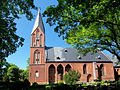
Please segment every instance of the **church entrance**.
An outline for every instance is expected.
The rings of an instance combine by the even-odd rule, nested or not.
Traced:
[[[54,83],[55,81],[55,66],[54,65],[50,65],[49,68],[49,83]]]

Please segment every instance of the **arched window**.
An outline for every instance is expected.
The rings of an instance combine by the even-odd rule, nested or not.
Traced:
[[[104,76],[104,67],[102,63],[100,66],[100,70],[101,76]]]
[[[37,54],[35,51],[34,56],[34,62],[36,65]]]
[[[40,52],[39,51],[35,51],[34,56],[34,63],[36,64],[40,64]]]
[[[87,74],[86,64],[84,64],[83,67],[83,74]]]
[[[35,34],[33,34],[32,41],[32,47],[35,47]]]
[[[57,68],[58,74],[62,75],[63,73],[63,67],[60,63],[60,66],[59,64]]]
[[[35,47],[35,40],[33,38],[33,43],[32,47]]]
[[[63,67],[60,63],[60,65],[58,65],[57,70],[59,77],[60,75],[60,80],[63,80]]]
[[[66,65],[65,70],[66,72],[70,72],[68,71],[72,68],[71,67],[68,63],[68,65]]]
[[[39,47],[39,40],[36,41],[36,46]]]
[[[49,83],[54,83],[55,81],[55,66],[53,64],[49,66]]]
[[[37,30],[37,37],[39,37],[39,30]]]
[[[41,33],[40,38],[40,47],[42,47],[43,42],[43,38]]]
[[[39,77],[39,72],[37,70],[35,73],[35,77]]]

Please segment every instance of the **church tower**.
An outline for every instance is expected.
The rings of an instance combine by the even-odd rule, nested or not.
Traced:
[[[45,31],[42,19],[41,17],[40,8],[39,8],[37,16],[32,30],[31,35],[31,41],[30,54],[30,58],[29,73],[29,81],[32,82],[44,82],[45,78],[45,71],[44,73],[45,69],[44,71],[45,67]]]

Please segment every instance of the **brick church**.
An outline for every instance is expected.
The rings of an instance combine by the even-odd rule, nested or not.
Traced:
[[[31,37],[30,57],[29,74],[29,81],[32,82],[36,82],[41,84],[56,83],[63,79],[64,74],[68,72],[71,69],[75,70],[80,72],[81,76],[80,81],[87,82],[91,82],[97,79],[108,80],[115,80],[114,70],[113,63],[102,51],[100,51],[93,55],[90,54],[92,53],[89,53],[85,56],[80,55],[78,54],[76,49],[71,48],[67,47],[46,47],[45,44],[45,30],[41,16],[40,10],[39,9],[38,14],[35,23],[32,30]]]

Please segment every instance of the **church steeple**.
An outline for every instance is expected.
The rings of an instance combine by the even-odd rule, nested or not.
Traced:
[[[31,37],[31,41],[30,56],[30,64],[44,64],[45,62],[45,56],[44,58],[45,54],[45,31],[42,19],[40,11],[40,8],[39,8],[37,16],[32,30]]]
[[[40,9],[40,7],[39,7],[37,16],[32,30],[31,34],[35,31],[38,26],[45,35],[45,31],[43,23],[41,16]]]
[[[45,47],[45,31],[44,26],[41,15],[40,10],[40,8],[39,8],[37,16],[32,30],[31,35],[31,47],[41,47],[39,48],[44,47]]]

